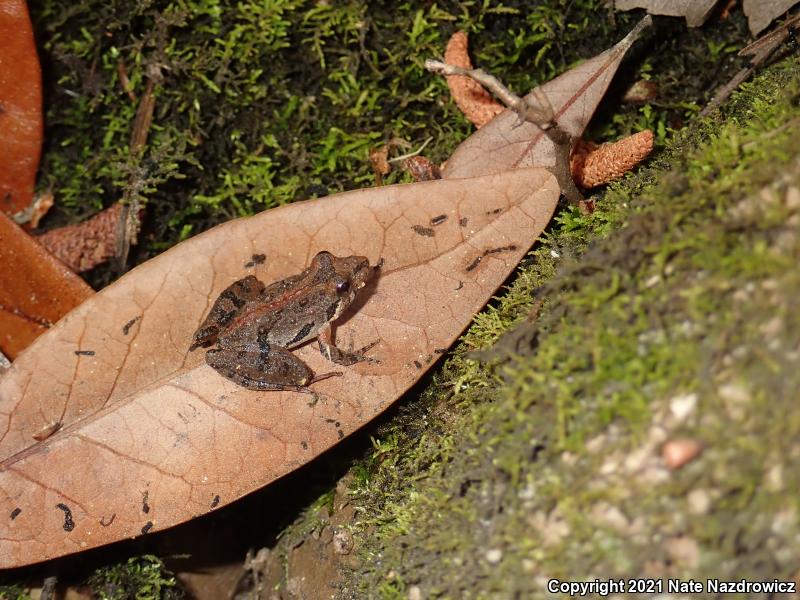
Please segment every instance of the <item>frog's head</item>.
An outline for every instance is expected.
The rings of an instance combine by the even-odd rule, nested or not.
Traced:
[[[317,254],[312,261],[312,267],[315,271],[314,279],[329,284],[331,291],[341,300],[337,304],[336,316],[349,305],[374,274],[375,269],[371,267],[367,258],[363,256],[357,256],[337,257],[328,252],[324,251]]]

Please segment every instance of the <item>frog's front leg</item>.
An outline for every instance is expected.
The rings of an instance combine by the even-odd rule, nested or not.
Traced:
[[[264,336],[258,336],[262,339],[243,341],[220,338],[219,348],[209,350],[206,354],[206,362],[221,375],[248,389],[262,391],[266,390],[291,391],[314,394],[309,385],[334,376],[341,376],[342,372],[331,372],[317,375],[301,360],[284,348],[267,342]]]
[[[323,356],[330,361],[343,366],[348,366],[365,361],[371,363],[378,363],[378,360],[365,356],[366,352],[379,343],[380,340],[376,340],[357,350],[345,351],[335,345],[333,341],[333,334],[331,324],[329,323],[319,331],[318,342],[320,351]]]

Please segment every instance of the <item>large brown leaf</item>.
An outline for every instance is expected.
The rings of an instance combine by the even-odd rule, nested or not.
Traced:
[[[457,178],[499,173],[509,169],[533,166],[554,167],[555,157],[553,142],[535,125],[527,122],[519,125],[517,115],[510,110],[506,110],[464,141],[447,161],[442,170],[443,178]],[[525,97],[530,102],[536,102],[537,93],[543,93],[550,103],[559,126],[575,140],[581,136],[625,54],[641,33],[651,22],[650,17],[646,17],[623,39],[611,48],[539,87]]]
[[[24,0],[0,0],[0,210],[9,214],[14,213],[28,206],[32,197],[42,140],[41,87],[41,74],[30,21]]]
[[[168,527],[228,503],[300,466],[377,415],[417,380],[462,331],[515,266],[550,219],[560,192],[548,171],[533,168],[476,179],[438,181],[357,191],[283,207],[216,227],[147,262],[76,309],[21,355],[0,383],[0,513],[0,567],[22,565]],[[314,384],[320,402],[310,407],[308,395],[285,392],[252,392],[225,380],[203,362],[203,351],[187,353],[193,332],[222,288],[251,271],[267,283],[302,270],[316,252],[325,249],[339,255],[364,254],[374,263],[384,259],[381,274],[360,305],[338,329],[337,339],[358,345],[381,339],[370,354],[382,362],[344,368],[345,376]],[[296,351],[317,373],[331,369],[312,344]],[[37,444],[33,436],[58,422],[62,429]],[[259,253],[267,260],[251,269],[244,265]]]

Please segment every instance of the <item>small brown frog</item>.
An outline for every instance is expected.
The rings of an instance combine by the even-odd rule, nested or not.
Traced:
[[[203,323],[194,334],[190,351],[200,347],[219,346],[206,352],[206,362],[220,374],[242,386],[254,390],[284,390],[313,393],[309,385],[342,373],[337,371],[317,375],[301,360],[288,351],[317,336],[321,353],[330,361],[346,366],[367,359],[364,355],[377,341],[355,352],[345,352],[333,345],[331,325],[352,302],[373,274],[375,270],[364,256],[337,257],[323,250],[313,258],[310,266],[302,272],[266,286],[254,276],[250,275],[233,283],[220,294]]]

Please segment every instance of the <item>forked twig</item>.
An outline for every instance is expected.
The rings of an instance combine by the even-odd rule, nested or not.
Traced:
[[[580,204],[585,200],[575,184],[570,171],[570,155],[573,141],[568,133],[561,128],[555,120],[555,113],[547,96],[538,88],[533,90],[534,103],[519,96],[506,87],[499,79],[481,69],[466,69],[428,58],[425,62],[425,68],[429,71],[447,76],[457,75],[470,77],[494,95],[506,106],[518,115],[519,123],[529,122],[535,125],[552,141],[555,151],[555,165],[550,169],[558,181],[563,194],[569,201]]]

